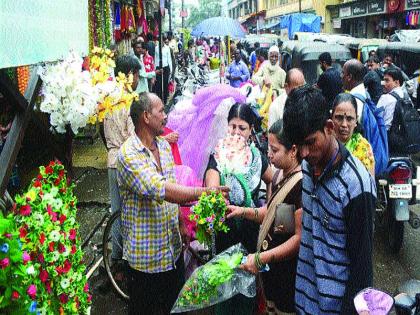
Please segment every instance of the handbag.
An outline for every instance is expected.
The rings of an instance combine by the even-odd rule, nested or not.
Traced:
[[[295,230],[295,222],[294,213],[296,209],[295,205],[283,203],[276,205],[275,215],[274,222],[274,234],[294,234]]]
[[[282,203],[288,194],[292,189],[303,177],[302,171],[297,172],[286,181],[283,186],[279,189],[277,193],[271,197],[268,203],[267,208],[267,213],[261,225],[258,237],[257,250],[260,250],[263,242],[269,231],[271,226],[274,221],[276,212],[276,206]]]

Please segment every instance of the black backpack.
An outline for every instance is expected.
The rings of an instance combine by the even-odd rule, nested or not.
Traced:
[[[392,95],[397,101],[395,108],[392,124],[388,133],[389,147],[389,151],[392,153],[415,153],[420,151],[420,118],[419,114],[408,97],[401,98],[396,92],[391,92],[390,95]]]

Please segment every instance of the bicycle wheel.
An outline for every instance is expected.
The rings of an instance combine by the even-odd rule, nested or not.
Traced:
[[[119,270],[112,265],[112,254],[113,244],[112,240],[113,232],[113,227],[115,224],[114,230],[120,230],[119,223],[118,219],[119,219],[121,215],[121,211],[117,211],[111,215],[108,221],[104,231],[103,238],[103,260],[105,267],[107,275],[113,286],[115,288],[119,295],[128,300],[129,299],[125,274],[121,269]],[[121,246],[122,249],[122,243]]]

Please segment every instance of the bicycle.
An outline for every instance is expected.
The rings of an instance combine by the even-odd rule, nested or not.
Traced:
[[[117,211],[110,216],[108,220],[104,231],[102,240],[103,244],[102,251],[103,261],[107,275],[111,283],[119,295],[125,299],[129,301],[129,297],[127,293],[127,288],[124,277],[122,280],[115,279],[116,270],[113,270],[111,263],[112,249],[112,226],[121,215],[121,211]],[[187,249],[191,254],[200,264],[204,264],[210,260],[209,252],[208,250],[198,251],[194,250],[190,245]]]

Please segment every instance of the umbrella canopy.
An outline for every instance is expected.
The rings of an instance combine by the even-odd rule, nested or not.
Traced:
[[[241,24],[237,21],[231,18],[227,17],[212,17],[201,22],[196,26],[194,28],[191,35],[198,37],[203,36],[230,36],[236,38],[241,38],[245,37],[246,33],[244,29]]]

